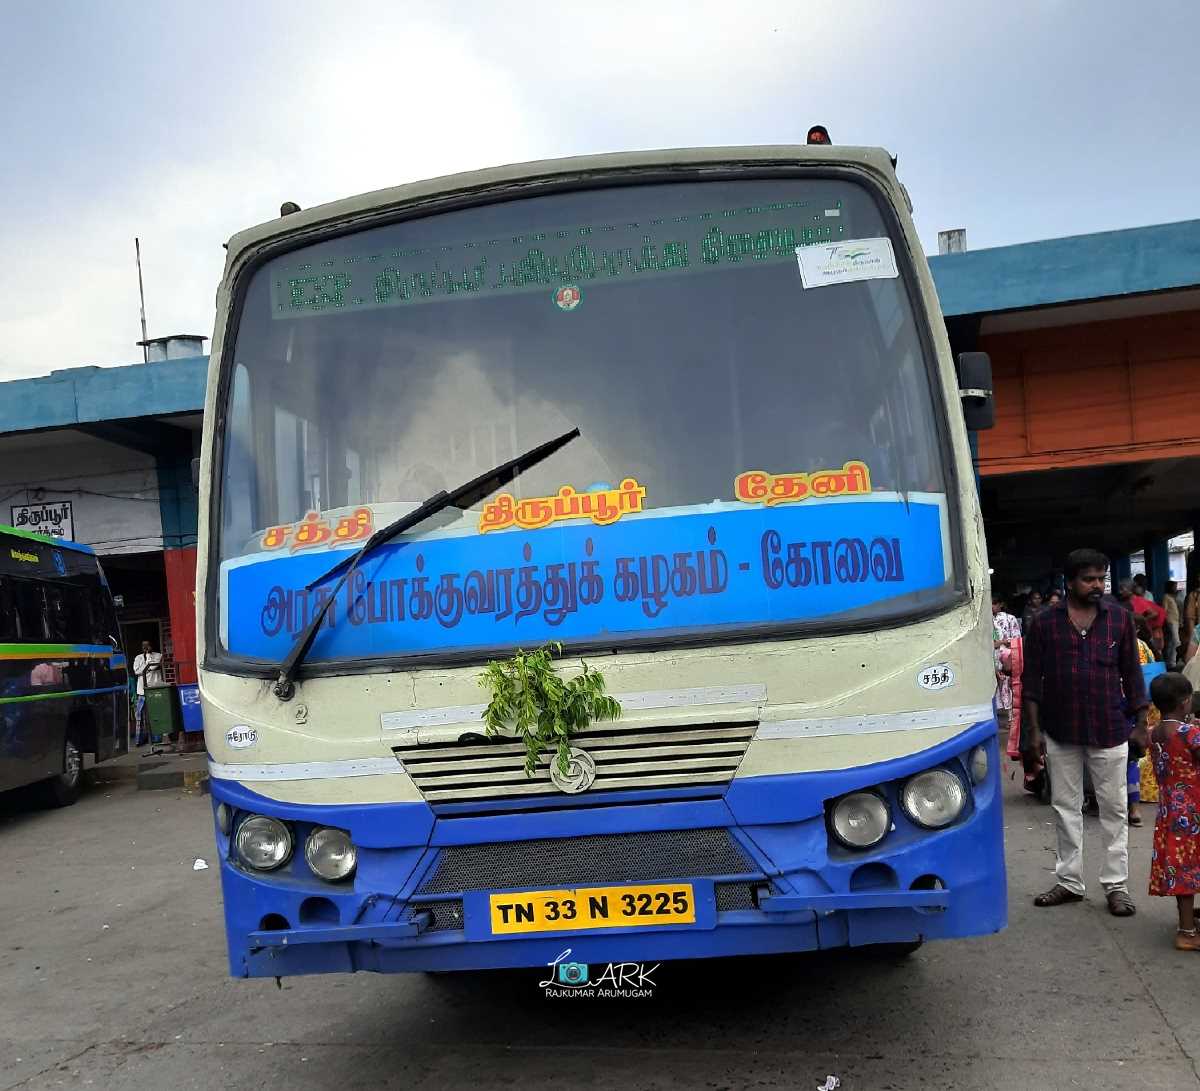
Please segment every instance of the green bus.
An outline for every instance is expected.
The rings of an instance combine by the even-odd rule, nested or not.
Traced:
[[[0,525],[0,792],[37,783],[50,803],[63,807],[76,801],[81,787],[84,754],[92,753],[97,763],[126,752],[128,743],[127,672],[112,595],[96,554],[86,546]]]

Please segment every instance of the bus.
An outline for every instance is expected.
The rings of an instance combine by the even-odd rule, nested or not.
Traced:
[[[47,803],[62,807],[76,802],[81,790],[84,754],[91,754],[98,763],[127,752],[129,708],[126,667],[112,595],[95,553],[88,546],[0,525],[0,792],[35,784]]]
[[[197,593],[202,699],[231,974],[246,977],[349,971],[445,971],[624,963],[873,946],[906,953],[926,940],[994,933],[1007,923],[987,557],[966,426],[990,413],[990,372],[981,353],[953,359],[932,281],[892,159],[884,150],[808,144],[608,154],[519,165],[423,181],[306,210],[284,205],[279,219],[233,236],[220,288],[205,408]],[[598,669],[621,714],[574,732],[568,753],[527,765],[525,739],[485,728],[485,668],[551,646],[560,680]]]

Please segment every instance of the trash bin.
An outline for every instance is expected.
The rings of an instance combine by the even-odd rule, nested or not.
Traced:
[[[181,714],[179,697],[177,687],[172,685],[146,687],[146,720],[151,737],[156,742],[181,730]]]
[[[177,687],[178,691],[181,711],[182,726],[184,733],[195,733],[203,731],[203,725],[200,701],[199,688],[197,684],[182,684]]]

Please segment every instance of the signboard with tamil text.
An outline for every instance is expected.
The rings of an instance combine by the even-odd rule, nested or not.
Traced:
[[[70,541],[74,540],[72,501],[56,501],[37,504],[12,505],[10,524],[14,528]]]
[[[739,501],[642,511],[643,485],[633,479],[623,482],[630,510],[601,525],[599,503],[608,494],[591,494],[593,512],[584,519],[553,519],[553,504],[571,505],[587,496],[563,488],[556,496],[516,502],[505,494],[487,506],[478,529],[428,534],[378,547],[340,588],[314,642],[310,660],[368,658],[509,646],[531,647],[549,640],[598,642],[635,636],[796,622],[873,610],[942,586],[948,577],[945,505],[941,495],[878,493],[829,499],[817,496],[827,477],[854,478],[862,464],[852,462],[837,473],[773,475],[753,470],[739,478]],[[355,538],[354,515],[330,525],[313,513],[304,524],[269,529],[263,537],[264,550],[222,565],[223,642],[233,653],[279,662],[335,585],[320,578],[342,551],[328,547]],[[323,534],[325,548],[310,550],[306,539]],[[535,520],[537,504],[551,509]]]

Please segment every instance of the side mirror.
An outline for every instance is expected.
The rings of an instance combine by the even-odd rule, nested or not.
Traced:
[[[991,430],[995,422],[995,413],[991,362],[987,352],[964,352],[958,356],[958,368],[959,390],[966,427],[971,431]]]
[[[193,458],[191,461],[191,475],[193,487],[198,490],[200,482],[200,467],[201,463],[199,458]]]

